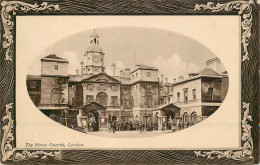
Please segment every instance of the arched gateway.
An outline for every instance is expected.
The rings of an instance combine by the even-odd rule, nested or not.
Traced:
[[[92,102],[92,103],[79,107],[79,113],[77,116],[78,126],[81,127],[85,128],[85,130],[90,131],[98,131],[104,127],[105,128],[106,128],[106,124],[103,123],[106,121],[105,110],[106,108],[103,106],[95,102]]]

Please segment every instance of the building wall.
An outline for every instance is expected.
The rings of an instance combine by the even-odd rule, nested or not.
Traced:
[[[129,85],[121,85],[120,90],[120,105],[124,107],[124,109],[128,109],[133,107],[132,97],[131,97],[132,95],[131,90],[131,86]]]
[[[55,88],[59,88],[61,89],[63,94],[62,95],[62,103],[60,104],[68,104],[68,78],[54,77],[42,77],[41,82],[41,104],[53,104],[51,98],[51,91]],[[56,84],[56,82],[59,81],[63,83]]]
[[[105,106],[112,106],[112,101],[111,97],[113,96],[117,96],[117,105],[120,106],[120,85],[118,84],[99,83],[92,83],[84,82],[83,85],[83,103],[84,105],[87,104],[87,100],[86,96],[88,95],[92,95],[94,99],[94,101],[96,101],[96,97],[98,93],[103,92],[107,94],[108,98],[107,105]],[[115,86],[116,88],[116,90],[112,90],[112,86]],[[94,88],[90,88],[91,85]]]
[[[41,74],[44,75],[57,75],[68,76],[68,63],[55,61],[41,61]],[[58,65],[58,70],[56,70],[54,69],[54,65]]]
[[[132,95],[133,105],[135,107],[140,106],[141,97],[139,96],[141,96],[140,93],[140,84],[138,83],[136,84],[131,86],[131,91]]]
[[[142,83],[138,83],[134,85],[132,85],[132,96],[134,104],[134,107],[138,107],[145,108],[146,106],[146,95],[147,93],[151,93],[152,95],[152,99],[153,99],[152,103],[152,107],[156,107],[154,106],[159,105],[159,83],[155,83],[143,82]],[[149,108],[151,108],[150,106]]]
[[[195,79],[191,81],[190,81],[175,85],[173,85],[172,95],[171,100],[172,103],[179,103],[177,104],[182,105],[197,102],[201,99],[201,79]],[[188,101],[186,102],[184,102],[184,89],[187,89],[188,91]],[[196,99],[193,99],[193,89],[196,89]],[[180,93],[180,99],[178,102],[177,93]]]
[[[227,94],[229,85],[229,78],[227,77],[223,77],[222,82],[222,100],[224,100]]]
[[[77,108],[78,107],[83,105],[83,90],[82,83],[78,82],[69,82],[68,87],[69,92],[68,93],[69,97],[68,98],[68,103],[69,107]]]
[[[151,108],[156,106],[159,105],[159,83],[140,83],[140,93],[141,99],[140,97],[141,101],[140,106],[142,107],[146,107],[146,100],[145,98],[147,93],[152,93],[153,101],[152,103],[152,107]]]
[[[153,81],[157,82],[158,80],[158,70],[143,69],[139,69],[135,71],[130,74],[131,83],[133,83],[137,81]]]

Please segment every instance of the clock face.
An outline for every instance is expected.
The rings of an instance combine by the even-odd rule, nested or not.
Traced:
[[[100,57],[96,55],[94,55],[93,58],[92,58],[95,63],[98,63],[100,61]]]

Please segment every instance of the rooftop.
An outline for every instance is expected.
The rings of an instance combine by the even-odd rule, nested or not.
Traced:
[[[218,73],[211,69],[207,68],[204,69],[197,73],[200,75],[209,76],[220,76]]]
[[[134,69],[132,72],[130,73],[132,73],[140,69],[145,70],[154,70],[158,71],[159,70],[155,67],[148,66],[142,65],[136,65],[135,71]]]
[[[95,44],[91,44],[88,48],[86,52],[88,53],[91,52],[95,52],[104,54],[103,51],[99,46],[100,45]]]
[[[61,58],[55,55],[55,54],[51,54],[41,59],[41,61],[54,61],[65,62],[69,63],[67,62],[69,61],[63,58]]]

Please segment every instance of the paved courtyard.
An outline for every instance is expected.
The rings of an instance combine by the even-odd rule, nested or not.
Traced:
[[[95,135],[105,137],[122,138],[134,138],[149,137],[154,136],[167,134],[171,133],[175,133],[174,132],[170,130],[161,131],[157,130],[159,131],[151,131],[147,132],[147,131],[140,133],[142,132],[136,131],[116,131],[115,133],[107,131],[91,132],[86,133],[88,134]]]

